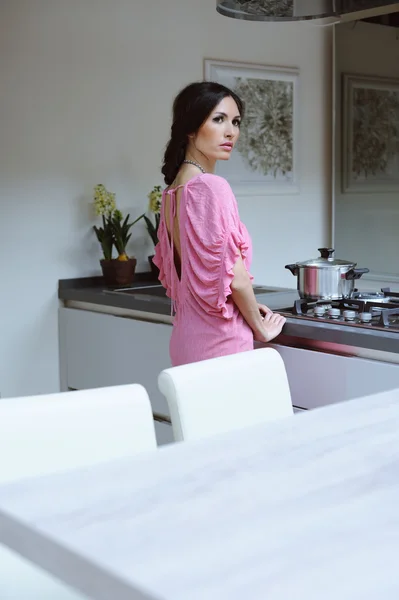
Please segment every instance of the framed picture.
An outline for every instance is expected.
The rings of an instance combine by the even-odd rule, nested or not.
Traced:
[[[388,79],[357,75],[343,74],[343,117],[342,154],[343,192],[367,192],[384,191],[389,192],[399,190],[399,79]]]
[[[245,103],[245,117],[242,123],[240,137],[233,153],[228,161],[218,161],[216,172],[227,179],[236,194],[255,195],[278,194],[291,194],[299,192],[298,178],[297,123],[298,82],[299,76],[298,70],[289,68],[280,68],[251,64],[204,59],[205,79],[223,84],[237,93]]]

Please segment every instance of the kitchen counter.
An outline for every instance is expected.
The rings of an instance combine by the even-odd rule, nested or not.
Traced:
[[[116,292],[104,285],[101,277],[61,280],[59,282],[58,296],[65,306],[72,308],[79,308],[167,324],[172,324],[170,301],[157,286],[157,282],[139,274],[132,288],[137,288],[137,293],[124,293]],[[309,348],[333,353],[359,356],[391,362],[399,362],[399,332],[378,330],[370,328],[358,328],[345,325],[320,323],[314,320],[300,320],[288,315],[282,334],[276,340],[279,344],[304,348]],[[276,311],[291,308],[298,295],[296,289],[262,286],[256,286],[255,291],[258,301]]]
[[[105,286],[102,277],[60,280],[58,294],[59,298],[65,302],[77,302],[90,303],[100,306],[105,306],[128,310],[147,312],[151,313],[156,321],[156,316],[169,318],[171,314],[171,303],[165,292],[164,288],[156,281],[150,280],[144,275],[138,276],[132,286],[114,288]],[[298,296],[297,291],[293,289],[259,285],[255,285],[254,289],[256,296],[262,296],[261,302],[267,304],[270,308],[275,309],[284,305],[291,305]],[[171,324],[172,319],[168,319]]]
[[[128,293],[116,293],[104,285],[102,278],[64,280],[59,283],[59,317],[60,389],[64,391],[135,383],[139,383],[146,388],[152,403],[158,444],[172,443],[173,439],[169,410],[166,400],[158,388],[157,381],[160,371],[171,366],[169,348],[172,323],[170,300],[166,296],[162,286],[140,275]],[[399,387],[399,333],[374,331],[302,319],[289,315],[282,332],[270,345],[278,351],[284,360],[290,387],[292,402],[295,410],[305,410]],[[258,301],[277,311],[282,308],[291,308],[298,296],[296,290],[261,286],[254,286]],[[265,345],[255,342],[255,348]]]

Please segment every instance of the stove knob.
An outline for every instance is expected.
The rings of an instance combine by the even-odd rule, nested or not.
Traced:
[[[329,317],[333,319],[337,319],[339,318],[341,313],[339,308],[330,308],[329,310],[328,308],[328,313]]]
[[[318,317],[322,317],[324,316],[326,311],[326,307],[323,305],[316,305],[314,309],[314,315]]]
[[[356,316],[356,312],[352,310],[344,310],[343,313],[344,318],[348,321],[352,321],[355,320]]]
[[[360,314],[360,321],[363,323],[367,323],[371,322],[372,316],[373,315],[369,312],[363,312],[361,313]]]

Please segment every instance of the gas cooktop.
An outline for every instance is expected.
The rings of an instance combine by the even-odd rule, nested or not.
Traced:
[[[293,316],[299,319],[314,320],[323,323],[344,325],[350,327],[362,327],[385,330],[399,331],[399,292],[393,292],[388,288],[384,288],[379,292],[363,292],[355,291],[349,299],[341,300],[326,300],[311,302],[299,299],[295,301],[293,307],[277,311],[285,316]]]

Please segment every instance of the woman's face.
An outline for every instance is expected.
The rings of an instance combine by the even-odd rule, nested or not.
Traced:
[[[229,96],[224,98],[215,108],[211,113],[195,135],[192,140],[194,147],[211,162],[219,160],[228,160],[233,149],[239,137],[241,118],[237,105],[233,98]]]

